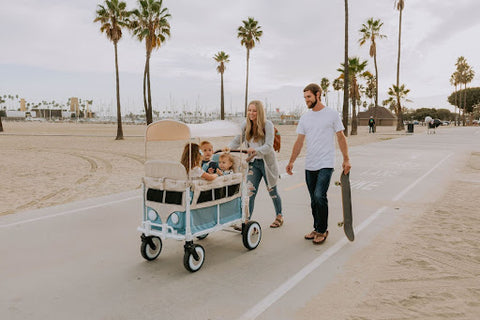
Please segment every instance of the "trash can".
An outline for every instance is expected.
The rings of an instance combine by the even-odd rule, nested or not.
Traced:
[[[414,133],[414,125],[413,123],[409,123],[408,125],[407,123],[407,132],[410,133]]]

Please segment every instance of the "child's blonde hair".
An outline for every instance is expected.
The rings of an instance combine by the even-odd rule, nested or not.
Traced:
[[[219,156],[219,160],[221,160],[227,158],[232,164],[232,166],[227,170],[233,170],[233,167],[235,163],[233,156],[229,153],[224,153]]]
[[[213,148],[213,147],[212,143],[206,140],[202,141],[200,143],[200,148],[204,147],[203,146],[208,144],[208,145],[212,146],[212,150]]]
[[[180,163],[181,162],[186,169],[187,173],[189,173],[190,169],[191,169],[197,166],[201,163],[202,158],[199,145],[195,143],[190,143],[192,144],[187,143],[184,148]],[[191,149],[191,153],[190,152]]]

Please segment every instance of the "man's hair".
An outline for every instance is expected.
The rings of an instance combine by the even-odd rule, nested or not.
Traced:
[[[319,91],[321,97],[322,91],[321,87],[317,84],[313,83],[309,83],[304,89],[303,92],[310,91],[316,96],[316,95]]]

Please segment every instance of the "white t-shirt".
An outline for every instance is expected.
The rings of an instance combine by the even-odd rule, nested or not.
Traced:
[[[337,132],[344,130],[344,127],[340,118],[340,115],[334,110],[325,106],[322,110],[318,111],[309,110],[301,117],[296,132],[306,136],[306,143],[307,151],[305,163],[305,170],[314,171],[324,168],[334,168],[335,158],[335,152],[334,137]]]
[[[189,171],[190,178],[194,178],[193,179],[197,178],[201,178],[204,172],[201,167],[197,166],[193,168]]]

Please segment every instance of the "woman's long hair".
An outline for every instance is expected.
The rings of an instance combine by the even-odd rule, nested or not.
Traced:
[[[265,137],[265,113],[263,105],[261,101],[257,100],[252,100],[248,106],[255,105],[257,113],[257,119],[255,125],[249,118],[247,112],[246,127],[246,140],[248,141],[253,138],[253,141],[263,141]]]
[[[180,163],[181,162],[186,169],[187,173],[188,174],[190,170],[191,169],[199,165],[201,161],[201,157],[200,148],[198,144],[194,143],[191,144],[187,143],[184,148]],[[191,154],[192,156],[190,157],[190,152],[191,149]],[[191,158],[191,161],[190,163],[190,159]],[[188,146],[191,145],[191,147]]]

